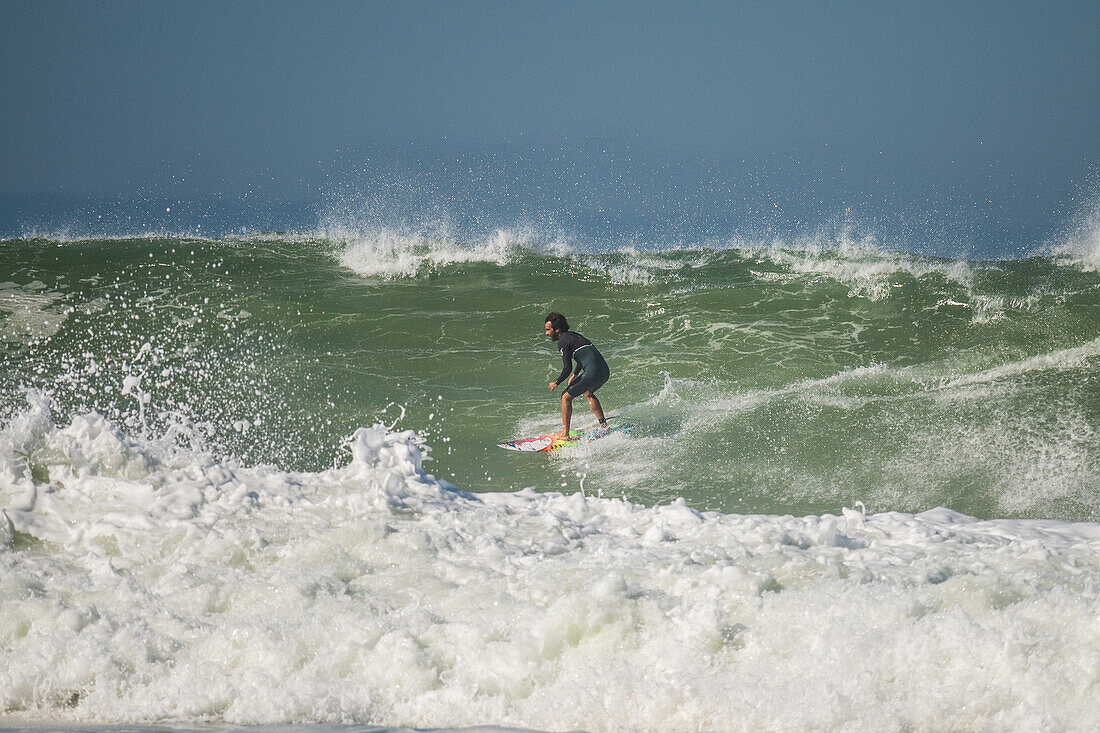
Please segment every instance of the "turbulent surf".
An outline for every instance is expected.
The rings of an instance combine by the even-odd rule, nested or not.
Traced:
[[[645,730],[873,729],[878,730],[1084,730],[1100,710],[1100,260],[1094,234],[1023,260],[966,260],[905,253],[843,230],[804,238],[613,245],[522,227],[491,229],[479,238],[397,228],[326,228],[298,234],[84,238],[32,235],[0,242],[0,712],[27,719],[105,722],[180,721],[455,726],[489,723],[542,729]],[[495,449],[500,440],[556,430],[558,401],[545,390],[561,360],[542,332],[542,317],[558,309],[606,355],[613,377],[599,393],[607,411],[629,418],[635,431],[534,458]]]

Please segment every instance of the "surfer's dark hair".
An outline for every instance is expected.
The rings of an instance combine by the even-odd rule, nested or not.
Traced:
[[[556,312],[551,312],[545,317],[544,322],[550,322],[551,327],[559,331],[569,331],[569,325],[564,315]]]

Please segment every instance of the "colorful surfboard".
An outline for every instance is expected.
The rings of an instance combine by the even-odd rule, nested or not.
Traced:
[[[595,440],[615,432],[629,432],[633,430],[633,425],[621,418],[615,417],[609,417],[607,428],[595,427],[582,430],[571,430],[569,439],[563,439],[550,434],[504,442],[496,444],[501,448],[521,452],[548,452],[574,446],[584,442]]]

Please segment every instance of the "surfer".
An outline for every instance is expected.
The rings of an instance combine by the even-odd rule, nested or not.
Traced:
[[[601,427],[608,427],[601,405],[594,392],[606,383],[610,375],[606,361],[590,340],[578,333],[569,330],[569,325],[563,314],[552,312],[545,317],[545,333],[552,340],[557,342],[563,359],[563,369],[557,379],[549,383],[549,389],[553,392],[569,373],[569,382],[563,394],[561,411],[563,430],[556,436],[568,440],[572,410],[572,401],[577,395],[584,394]],[[574,359],[577,366],[570,372]]]

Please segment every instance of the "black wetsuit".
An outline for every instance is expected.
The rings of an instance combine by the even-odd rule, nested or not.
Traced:
[[[581,374],[567,388],[567,392],[574,397],[589,391],[594,391],[607,382],[610,374],[606,361],[590,340],[578,333],[566,331],[559,336],[558,344],[563,360],[563,370],[555,382],[562,384],[570,371],[574,359],[578,364],[573,370],[573,374]]]

